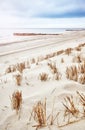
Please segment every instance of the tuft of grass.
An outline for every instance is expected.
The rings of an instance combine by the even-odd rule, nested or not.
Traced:
[[[32,113],[33,119],[39,124],[32,126],[35,127],[36,127],[36,129],[40,128],[45,127],[47,123],[46,122],[46,98],[44,102],[39,101],[34,105]]]
[[[54,74],[58,72],[57,66],[56,68],[56,63],[55,62],[51,62],[49,63],[48,64],[48,65],[52,71],[53,75]]]
[[[48,74],[43,72],[44,73],[39,74],[39,79],[42,81],[47,81],[48,79]]]
[[[38,62],[40,62],[46,59],[41,55],[42,56],[38,56],[37,61]]]
[[[79,83],[84,84],[85,84],[85,74],[81,74],[83,75],[80,75],[79,79]]]
[[[64,50],[59,50],[61,51],[57,51],[57,55],[63,54],[64,52]]]
[[[79,73],[85,74],[85,62],[81,64],[79,64],[78,69]]]
[[[18,70],[21,74],[25,68],[25,62],[21,62],[23,63],[18,63],[14,65],[10,65],[6,70],[5,73],[11,73],[17,71]]]
[[[72,48],[68,48],[64,51],[66,55],[70,55],[73,49]]]
[[[17,63],[17,66],[16,67],[19,72],[22,73],[25,68],[25,62],[21,63]]]
[[[62,76],[60,72],[57,72],[54,76],[55,80],[60,80]]]
[[[82,43],[77,46],[79,47],[84,47],[85,45],[85,43]]]
[[[64,107],[63,113],[61,112],[59,114],[61,116],[61,113],[62,113],[62,119],[60,118],[60,121],[59,121],[59,115],[57,119],[57,125],[58,125],[58,127],[62,127],[75,122],[78,121],[80,119],[79,116],[80,116],[79,114],[80,114],[80,112],[79,109],[76,106],[75,102],[74,102],[73,96],[67,96],[64,98],[64,101],[62,103]],[[60,122],[60,123],[59,123]],[[62,122],[62,123],[61,123]]]
[[[56,63],[54,62],[49,62],[48,65],[49,66],[51,70],[54,75],[55,80],[60,80],[61,78],[61,73],[59,72],[57,66],[56,68]]]
[[[77,93],[80,99],[80,103],[82,104],[83,108],[83,115],[85,118],[85,95],[84,94],[77,91]]]
[[[16,75],[15,76],[16,83],[19,87],[21,85],[22,79],[22,75],[20,74],[18,74]]]
[[[81,47],[78,46],[78,47],[73,48],[77,51],[81,51]]]
[[[61,59],[61,63],[64,63],[64,59],[62,57]]]
[[[81,55],[78,55],[73,58],[73,62],[81,63],[82,62]]]
[[[28,68],[29,70],[30,66],[30,63],[28,59],[25,63],[25,68],[27,69]]]
[[[16,66],[15,65],[11,65],[6,69],[5,73],[9,73],[17,71],[16,70]]]
[[[69,97],[70,96],[66,96],[66,98],[64,98],[63,106],[65,107],[65,115],[63,116],[66,116],[70,114],[73,116],[78,116],[79,110],[77,109],[73,100],[73,96]],[[64,102],[65,102],[65,103],[64,104]]]
[[[85,84],[85,62],[83,63],[78,65],[78,67],[77,67],[74,65],[66,68],[66,75],[67,79],[73,80],[78,82],[82,84]]]
[[[19,92],[17,89],[17,91],[13,93],[11,99],[12,109],[16,110],[17,115],[20,109],[21,109],[22,101],[22,92]]]
[[[36,62],[35,58],[31,58],[33,59],[30,59],[32,65],[33,64]]]
[[[67,79],[74,80],[74,81],[78,81],[78,74],[77,67],[75,66],[70,66],[72,67],[67,67],[66,71],[66,75]]]

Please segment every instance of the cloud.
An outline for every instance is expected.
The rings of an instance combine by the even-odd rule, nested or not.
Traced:
[[[53,1],[49,4],[48,2],[45,7],[45,5],[44,4],[41,8],[41,11],[38,11],[40,10],[39,7],[37,13],[33,15],[35,15],[37,17],[44,17],[42,18],[46,17],[45,18],[47,17],[52,18],[69,17],[67,18],[72,17],[85,17],[85,2],[83,0],[79,1],[81,0],[72,0],[74,1],[70,0],[62,0],[62,1],[61,3],[61,0],[59,1]]]
[[[32,1],[28,0],[3,0],[5,1],[1,1],[0,6],[0,12],[3,12],[3,14],[7,14],[23,17],[45,17],[43,16],[48,17],[72,17],[72,13],[73,14],[74,14],[73,16],[78,17],[78,15],[83,17],[84,16],[85,16],[85,1],[83,0],[56,0],[30,0]],[[83,15],[79,15],[82,13]],[[79,13],[80,11],[81,13]]]
[[[71,23],[75,25],[76,26],[85,26],[84,21],[85,23],[85,0],[0,0],[0,24],[1,28],[3,24],[4,28],[6,25],[8,28],[8,24],[10,26],[24,26],[22,25],[29,27],[35,27],[43,25],[47,27],[53,26],[57,27],[61,26],[62,22],[60,22],[64,20],[65,21],[63,22],[69,26]],[[69,19],[67,18],[75,18],[73,19],[67,20]],[[78,23],[77,25],[75,22],[75,20]],[[61,20],[57,19],[60,18],[61,18]],[[66,19],[66,20],[64,19],[65,17]],[[74,22],[71,21],[73,20]],[[63,25],[64,28],[64,23]],[[66,21],[68,22],[65,22]]]

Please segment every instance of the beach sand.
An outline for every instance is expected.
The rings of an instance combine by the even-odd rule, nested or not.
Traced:
[[[81,94],[82,92],[84,97],[85,93],[85,67],[82,73],[78,66],[85,65],[85,32],[84,30],[80,31],[68,31],[62,34],[56,35],[44,35],[28,36],[22,37],[24,36],[15,36],[15,39],[5,39],[0,42],[0,130],[33,130],[37,129],[48,130],[76,130],[74,129],[80,130],[84,130],[85,128],[85,124],[84,111],[83,106],[80,100],[80,97],[77,92],[77,91]],[[44,127],[37,128],[37,125],[39,125],[39,122],[33,118],[33,115],[30,120],[30,118],[34,105],[39,101],[44,102],[45,98],[46,100],[46,123]],[[13,111],[11,104],[11,100],[13,92],[18,90],[22,92],[22,105],[21,110],[18,115],[14,109]],[[67,111],[67,115],[65,115],[65,110],[67,110],[65,106],[64,107],[65,104],[70,107],[69,102],[64,100],[68,97],[66,96],[70,97],[74,104],[76,109],[78,109],[78,113],[74,112],[74,114],[70,113],[72,112]],[[20,86],[17,85],[16,80],[16,75],[21,75],[22,79],[21,78]],[[73,77],[69,79],[69,77],[66,72],[68,66],[70,75],[73,72]],[[45,73],[47,77],[45,81],[41,80],[41,76]],[[69,67],[74,67],[72,66],[76,66],[77,70],[77,72],[75,72],[75,68],[72,72],[72,69]],[[54,118],[52,119],[53,123],[51,125],[51,120],[52,116]],[[20,68],[19,68],[21,64],[23,64],[20,70]],[[82,75],[83,76],[83,80],[81,82],[81,80]],[[77,78],[75,77],[76,75],[75,73],[77,73]]]

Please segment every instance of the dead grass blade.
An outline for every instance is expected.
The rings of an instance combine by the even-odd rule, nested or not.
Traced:
[[[74,103],[72,95],[71,97],[67,96],[65,99],[65,102],[68,102],[65,104],[66,103],[62,103],[65,108],[65,110],[66,116],[70,114],[73,116],[77,117],[77,116],[79,112],[79,110],[75,107],[75,103]]]

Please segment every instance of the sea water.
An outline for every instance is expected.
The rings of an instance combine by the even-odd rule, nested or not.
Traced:
[[[67,30],[69,30],[69,29],[70,28],[0,28],[0,42],[1,44],[4,39],[6,41],[8,39],[15,39],[15,36],[12,34],[17,33],[34,33],[39,34],[37,33],[46,34],[61,34],[65,32]],[[73,27],[72,29],[70,29],[71,30],[75,30]],[[81,30],[77,28],[76,30],[77,30]]]
[[[15,33],[36,33],[49,34],[58,34],[63,32],[67,29],[63,28],[0,28],[0,38],[3,37],[12,36],[14,32]]]

